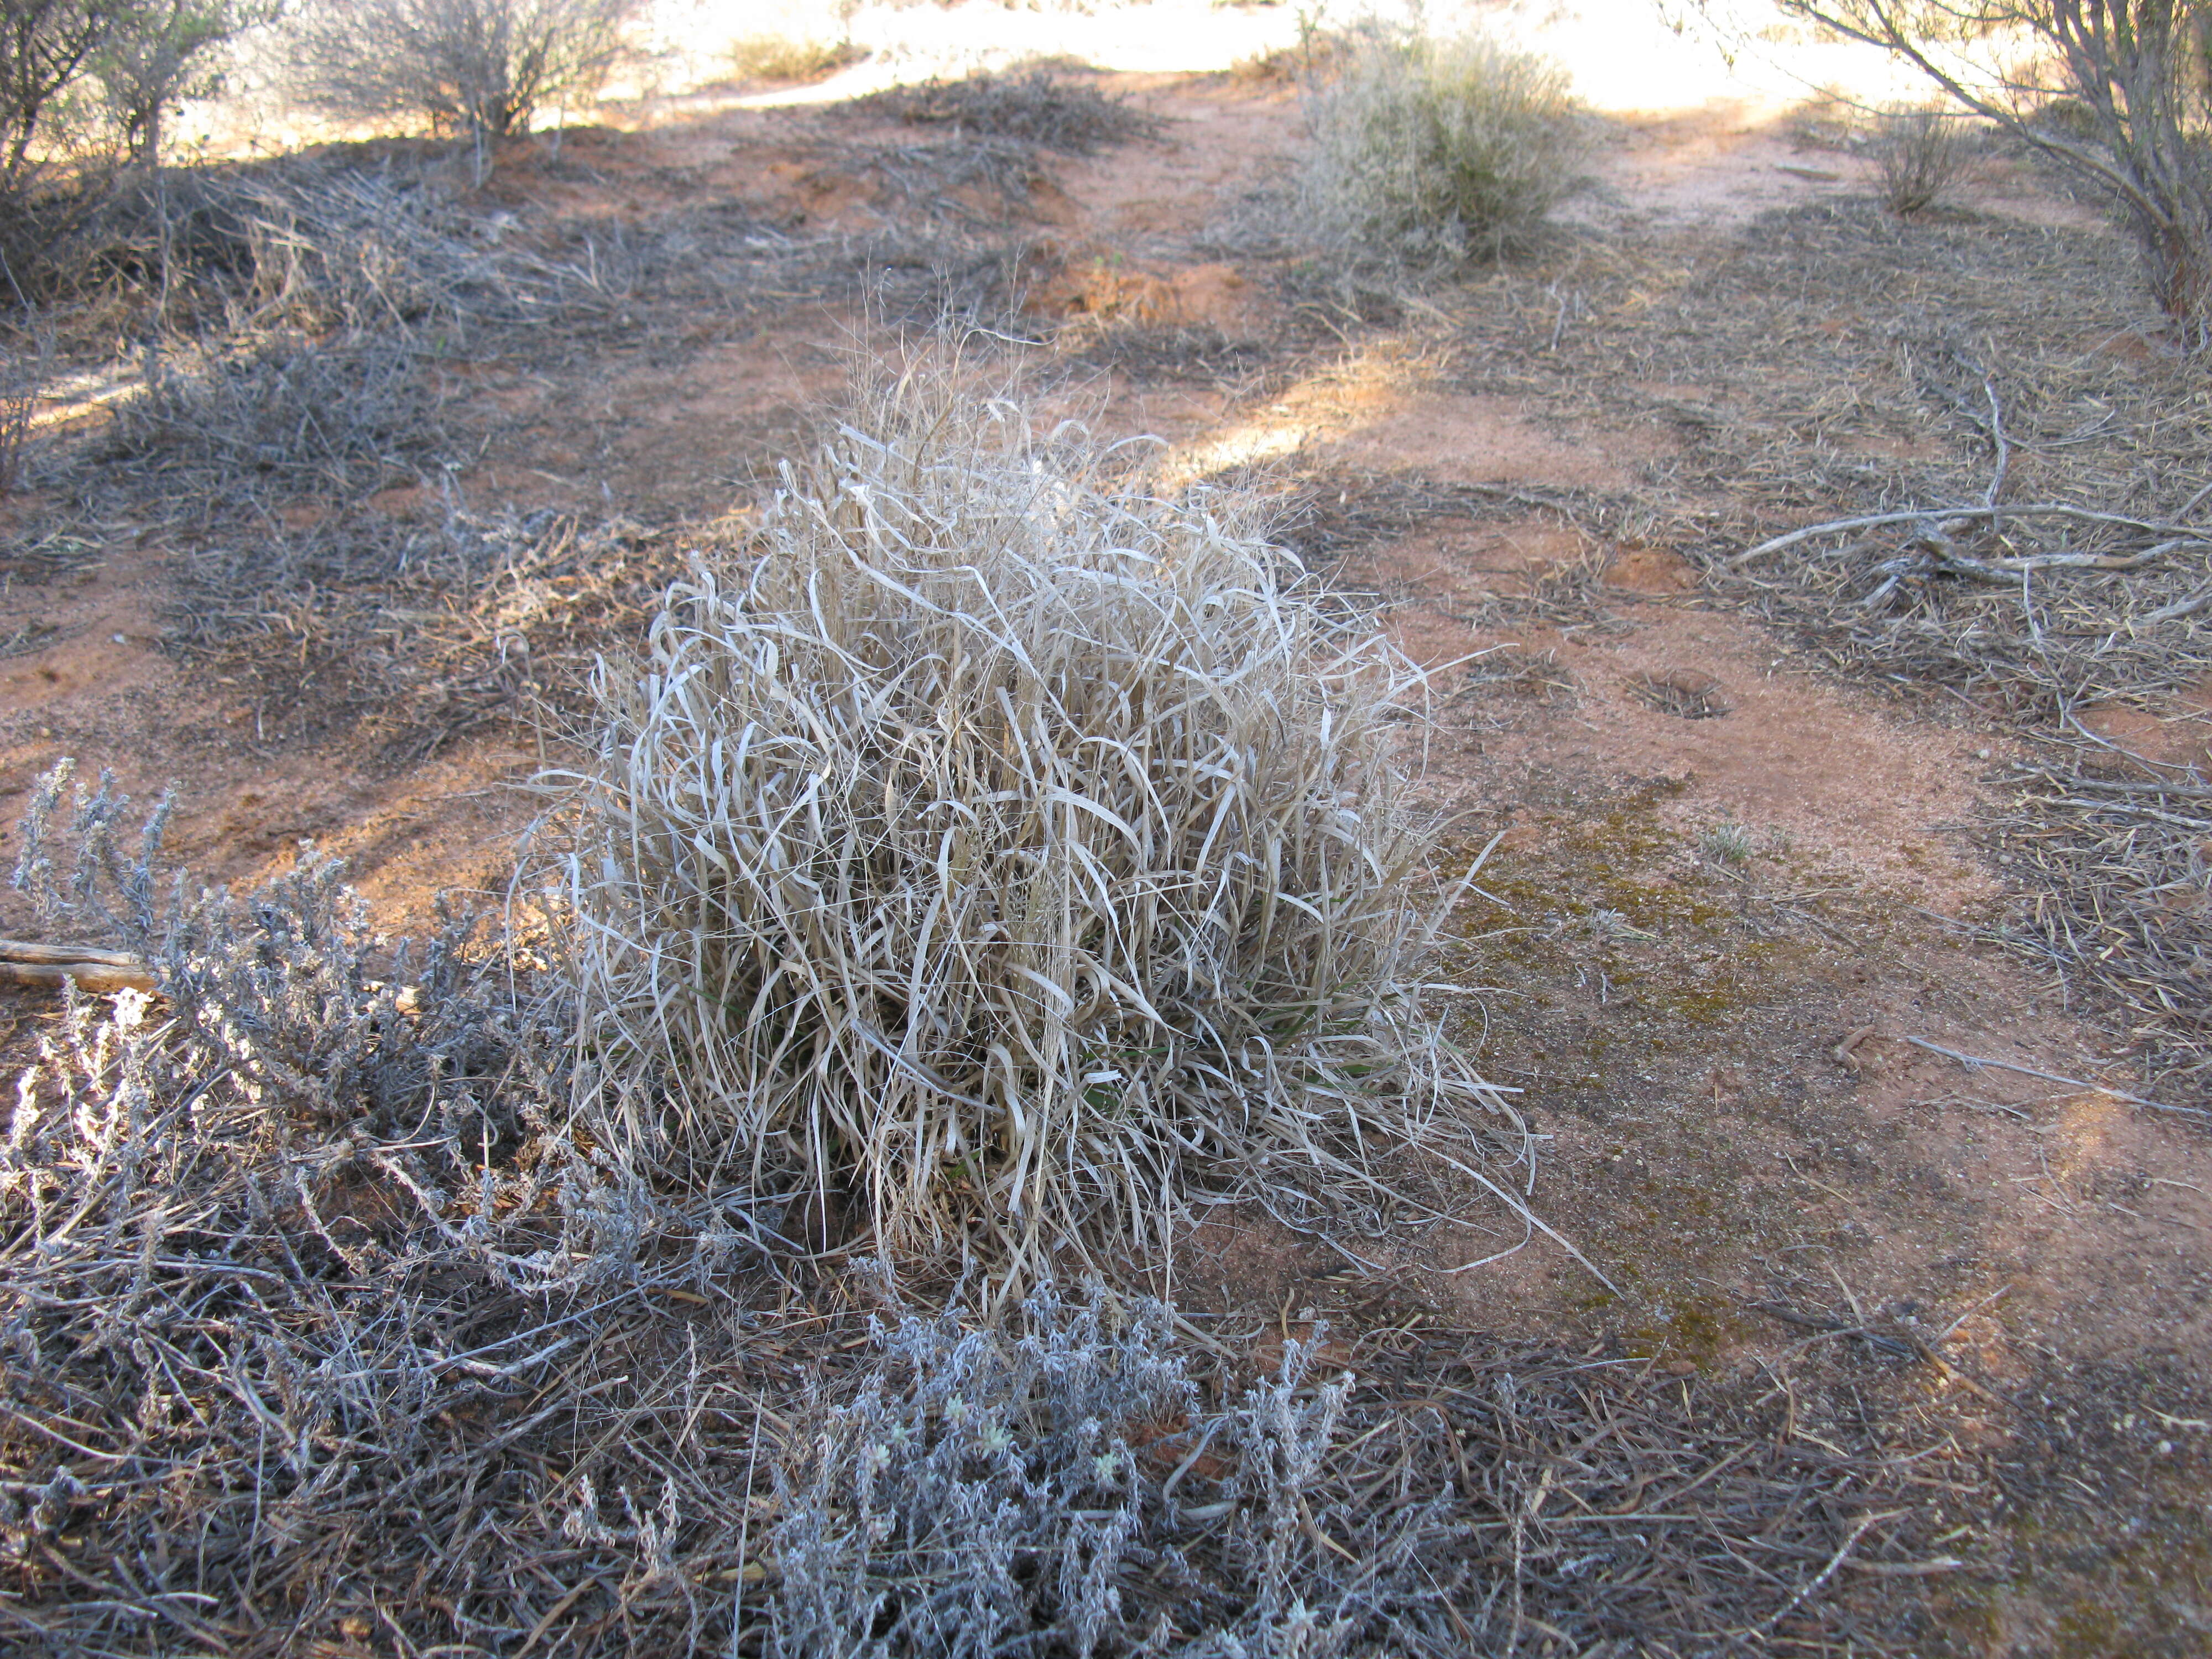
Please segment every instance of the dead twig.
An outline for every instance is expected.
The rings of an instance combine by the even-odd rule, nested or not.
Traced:
[[[2069,503],[2044,502],[2020,505],[1962,507],[1908,510],[1860,515],[1805,526],[1754,545],[1723,562],[1725,568],[1740,569],[1768,556],[1823,536],[1896,525],[1925,522],[1942,529],[1952,524],[1992,520],[2000,515],[2012,519],[2062,518],[2174,538],[2173,546],[2203,544],[2203,529],[2098,511]]]
[[[15,940],[0,940],[0,982],[56,989],[73,981],[82,991],[102,994],[128,988],[150,994],[155,988],[155,976],[144,963],[129,953],[86,945],[49,945]]]
[[[2045,1070],[1999,1059],[1973,1056],[1917,1036],[1906,1035],[1903,1040],[1924,1050],[1954,1060],[1971,1069],[1993,1066],[2087,1091],[2102,1093],[2124,1102],[2149,1109],[2212,1122],[2212,1111],[2168,1104],[2102,1084],[2070,1078]]]

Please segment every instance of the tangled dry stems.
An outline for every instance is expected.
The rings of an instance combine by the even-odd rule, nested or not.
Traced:
[[[313,530],[280,538],[220,544],[191,557],[179,572],[171,641],[199,669],[258,687],[258,715],[284,726],[361,723],[388,763],[410,765],[462,736],[496,724],[528,725],[547,706],[570,709],[580,702],[593,650],[641,631],[682,553],[675,537],[648,535],[622,521],[586,525],[556,514],[479,515],[453,509],[427,526],[398,526],[370,517],[337,515]]]
[[[1054,73],[1048,65],[1033,65],[1018,73],[981,73],[954,81],[934,79],[915,85],[895,87],[855,100],[850,107],[855,113],[887,118],[910,125],[949,128],[956,136],[1009,141],[1070,155],[1087,155],[1109,146],[1159,135],[1161,123],[1123,100]]]
[[[75,327],[115,305],[155,306],[172,330],[141,352],[145,386],[91,443],[27,447],[26,471],[63,495],[58,523],[19,538],[19,557],[69,542],[82,521],[127,513],[164,523],[191,547],[167,620],[171,639],[204,665],[264,690],[263,707],[287,732],[368,714],[392,757],[412,758],[489,720],[512,718],[568,671],[546,667],[546,647],[589,649],[595,633],[641,617],[640,603],[680,568],[679,551],[613,525],[582,533],[564,549],[515,545],[515,527],[473,513],[449,490],[447,467],[470,431],[465,365],[516,354],[573,350],[618,308],[755,315],[801,293],[865,295],[887,319],[1004,320],[1025,279],[1026,243],[1001,227],[969,228],[970,210],[858,240],[840,234],[805,238],[745,212],[684,210],[626,230],[589,219],[520,230],[456,198],[449,168],[420,147],[384,144],[258,163],[167,170],[161,191],[120,191],[86,240]],[[939,204],[969,148],[957,143],[866,155],[892,188]],[[423,486],[432,512],[388,519],[368,497],[410,483]],[[550,580],[524,640],[492,614]]]
[[[387,333],[313,339],[289,332],[264,336],[246,351],[195,354],[179,363],[159,362],[145,392],[122,404],[106,444],[109,455],[190,479],[207,490],[201,505],[247,506],[260,490],[357,496],[410,471],[409,465],[432,452],[440,440],[434,394],[421,378],[410,343]]]
[[[1894,213],[1909,216],[1936,207],[1960,184],[1967,160],[1960,120],[1941,108],[1893,107],[1879,112],[1873,125],[1871,151],[1875,165],[1884,205]]]
[[[706,558],[670,595],[643,658],[609,664],[596,688],[599,756],[578,786],[570,898],[584,924],[584,1121],[629,1169],[813,1208],[817,1245],[841,1206],[893,1254],[941,1247],[973,1223],[992,1251],[1027,1268],[1083,1237],[1164,1242],[1187,1188],[1265,1185],[1295,1167],[1369,1182],[1376,1154],[1434,1133],[1464,1137],[1463,1109],[1511,1115],[1440,1036],[1417,983],[1437,915],[1424,896],[1425,838],[1403,803],[1407,707],[1419,673],[1309,582],[1232,497],[1149,498],[1076,433],[1035,438],[1011,404],[980,405],[927,367],[875,392],[804,471],[788,470],[749,559]]]
[[[878,241],[880,264],[927,263],[939,289],[951,288],[945,313],[975,324],[1020,327],[1009,304],[986,316],[946,278],[967,275],[969,288],[978,268],[1000,267],[999,289],[1015,288],[1012,269],[1028,257],[1028,249],[1006,237],[1006,222],[1025,213],[1049,174],[1050,155],[1085,155],[1110,146],[1159,136],[1163,124],[1125,100],[1036,64],[1018,73],[989,74],[892,88],[841,106],[851,117],[891,120],[930,136],[920,141],[874,148],[857,159],[900,209],[896,222]],[[914,320],[933,325],[939,316],[925,313]]]
[[[23,482],[27,447],[50,354],[50,343],[46,349],[0,349],[0,498],[15,494]]]
[[[625,53],[624,29],[641,9],[640,0],[312,0],[289,17],[284,29],[295,90],[304,100],[343,120],[427,120],[434,131],[496,137],[526,130],[534,112],[568,98],[588,99]]]
[[[320,492],[351,500],[422,470],[443,436],[428,368],[484,330],[599,311],[619,297],[617,264],[589,245],[563,258],[502,243],[419,167],[373,167],[311,161],[177,172],[151,192],[119,195],[100,223],[88,269],[191,294],[191,315],[154,320],[194,323],[197,331],[159,339],[144,350],[145,388],[120,404],[102,455],[159,477],[172,498],[180,484],[202,516],[241,512],[263,518],[262,498]]]

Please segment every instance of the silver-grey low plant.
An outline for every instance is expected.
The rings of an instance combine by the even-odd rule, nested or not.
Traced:
[[[1395,1613],[1434,1612],[1439,1592],[1415,1559],[1457,1535],[1448,1497],[1353,1517],[1342,1509],[1339,1433],[1352,1378],[1315,1379],[1316,1344],[1290,1344],[1279,1368],[1230,1405],[1209,1410],[1188,1374],[1169,1307],[1144,1298],[1124,1303],[1095,1283],[1080,1302],[1041,1288],[1007,1328],[975,1322],[962,1307],[874,1322],[878,1356],[849,1402],[827,1412],[803,1459],[780,1480],[767,1652],[775,1659],[981,1659],[1044,1652],[1176,1654],[1188,1659],[1322,1659],[1371,1644]],[[1352,1540],[1353,1549],[1322,1547],[1323,1521]],[[1214,1477],[1193,1475],[1210,1455]]]
[[[877,1323],[883,1362],[854,1401],[830,1413],[803,1483],[784,1492],[774,1547],[780,1577],[769,1652],[794,1658],[833,1654],[994,1655],[1046,1628],[1085,1656],[1123,1631],[1121,1582],[1152,1565],[1138,1540],[1148,1487],[1127,1437],[1144,1423],[1189,1416],[1198,1403],[1158,1304],[1143,1305],[1113,1331],[1103,1296],[1074,1310],[1042,1291],[1027,1306],[1030,1334],[1014,1339],[983,1325],[964,1328],[957,1313]]]

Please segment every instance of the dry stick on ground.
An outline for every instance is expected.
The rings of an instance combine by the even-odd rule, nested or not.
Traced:
[[[2197,1109],[2172,1105],[2098,1083],[2066,1077],[2057,1073],[1998,1059],[1973,1056],[1923,1038],[1907,1035],[1903,1040],[1924,1050],[1957,1060],[1970,1068],[1995,1067],[2089,1091],[2102,1093],[2126,1103],[2159,1110],[2212,1121],[2212,1112]]]
[[[126,952],[85,945],[47,945],[22,941],[0,940],[0,982],[58,989],[73,981],[81,991],[100,994],[129,988],[151,994],[155,988],[155,976],[144,963]]]
[[[1824,535],[1924,521],[1942,526],[1955,521],[2008,518],[2065,517],[2089,523],[2113,526],[2172,538],[2158,551],[2172,551],[2185,546],[2212,544],[2212,536],[2201,527],[2169,524],[2096,511],[2068,503],[2037,503],[2022,505],[1958,507],[1890,512],[1832,520],[1797,529],[1752,547],[1724,561],[1724,568],[1734,571],[1770,555]],[[1989,562],[1990,569],[2035,568],[2016,561]],[[2079,562],[2091,556],[2043,556]]]

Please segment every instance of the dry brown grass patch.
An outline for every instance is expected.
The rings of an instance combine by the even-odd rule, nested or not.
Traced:
[[[867,52],[849,40],[766,33],[744,36],[733,40],[726,54],[734,73],[741,79],[786,82],[805,82],[824,78],[864,59]]]

